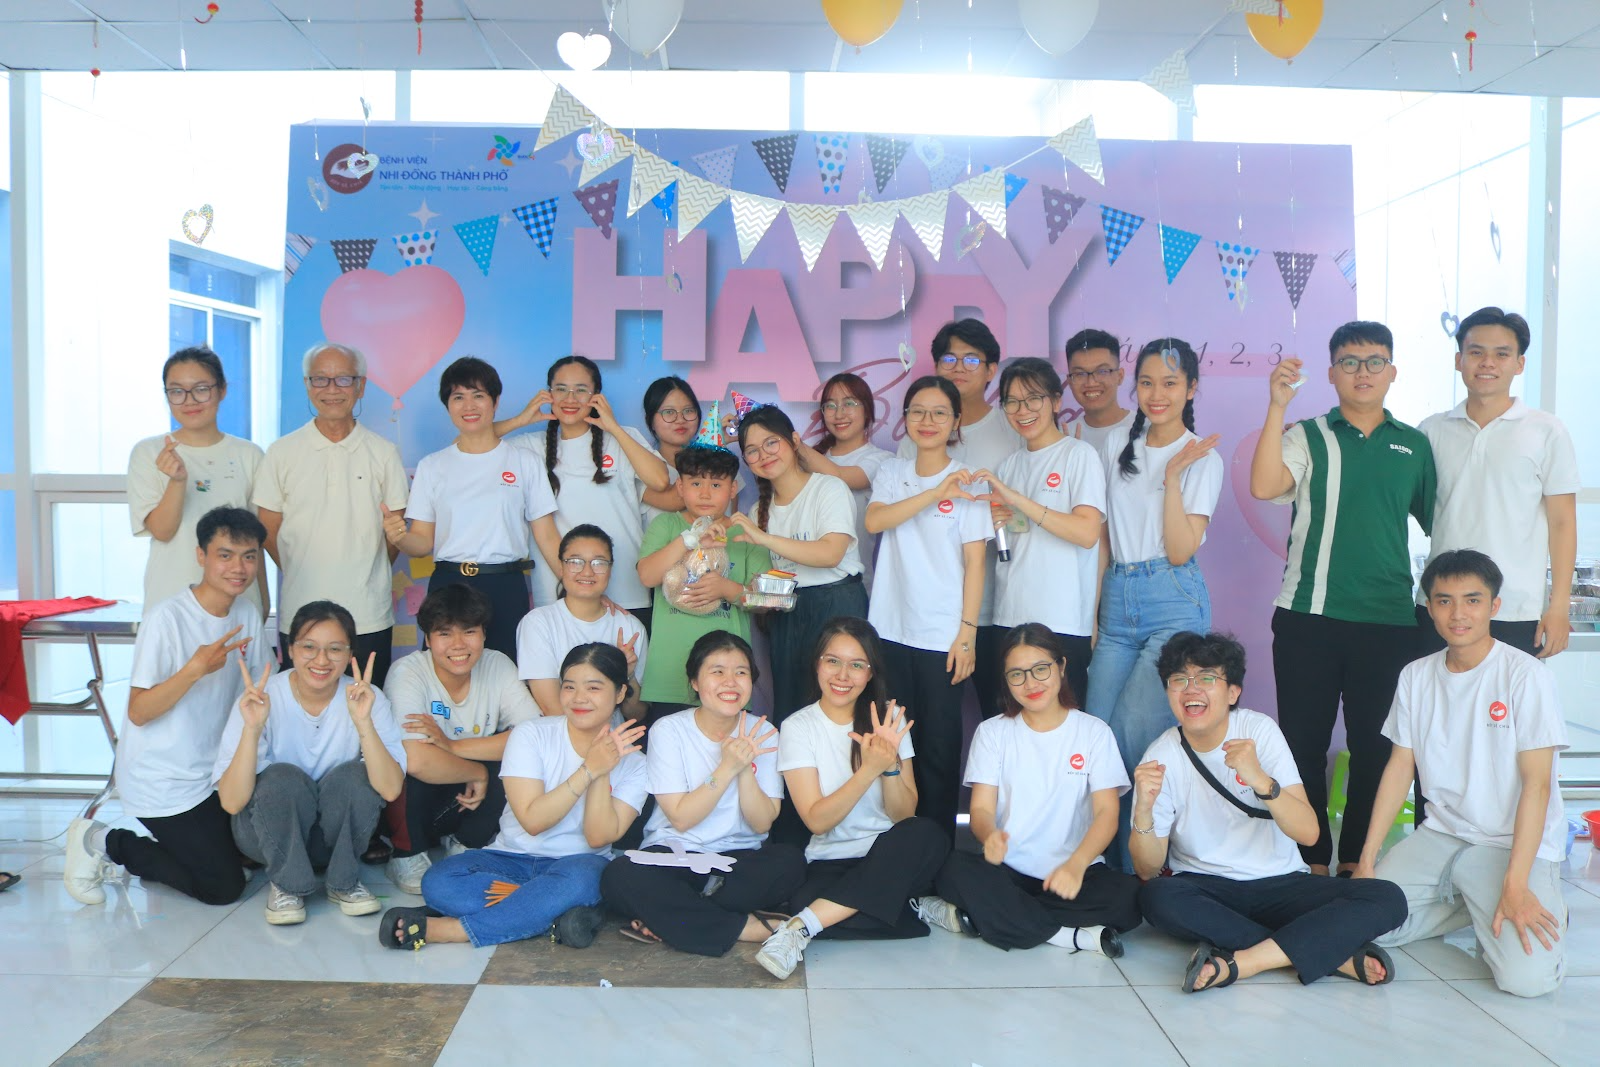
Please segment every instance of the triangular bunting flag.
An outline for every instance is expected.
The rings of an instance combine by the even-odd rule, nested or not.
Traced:
[[[1185,264],[1200,240],[1199,234],[1167,226],[1163,224],[1157,224],[1162,247],[1162,254],[1168,285],[1172,283]]]
[[[961,175],[966,167],[966,163],[952,154],[944,157],[938,162],[929,166],[930,186],[936,189],[950,188]]]
[[[1247,273],[1260,250],[1251,246],[1220,241],[1215,241],[1223,277],[1230,301],[1242,300],[1247,293],[1246,280]]]
[[[741,262],[745,261],[767,231],[784,206],[782,201],[747,193],[731,192],[730,197],[736,232],[740,249]]]
[[[1293,308],[1297,309],[1307,283],[1318,258],[1318,253],[1296,252],[1281,252],[1274,252],[1275,259]]]
[[[564,87],[558,87],[541,125],[532,151],[536,153],[548,145],[595,122],[595,116]]]
[[[287,233],[285,239],[284,282],[288,283],[298,269],[304,257],[316,243],[317,239],[307,235]]]
[[[523,225],[543,256],[549,258],[558,207],[558,197],[552,197],[547,199],[514,208],[512,213]]]
[[[780,192],[785,192],[799,135],[797,132],[753,141],[752,144]]]
[[[1285,4],[1279,0],[1231,0],[1228,12],[1273,16],[1282,21],[1292,17]]]
[[[1141,226],[1145,218],[1105,205],[1101,203],[1102,222],[1109,264],[1114,264],[1126,246]]]
[[[875,181],[877,193],[881,194],[898,169],[899,164],[910,144],[907,140],[881,135],[866,135],[866,141],[869,158]]]
[[[1000,238],[1006,237],[1005,170],[995,169],[965,180],[954,187],[954,192],[967,202]]]
[[[1171,100],[1181,110],[1195,116],[1194,86],[1191,79],[1184,52],[1180,49],[1174,52],[1140,80]]]
[[[729,196],[729,189],[687,172],[680,171],[677,181],[678,196],[677,215],[677,232],[679,240],[694,229],[705,217]]]
[[[606,238],[611,238],[617,200],[617,194],[619,179],[612,180],[575,190],[573,195],[577,198],[591,219]]]
[[[812,270],[823,248],[841,209],[836,206],[812,203],[788,203],[786,207],[808,271]]]
[[[1049,243],[1054,244],[1073,220],[1086,201],[1084,197],[1041,184],[1041,190],[1043,207]]]
[[[431,263],[438,235],[437,230],[431,229],[424,229],[396,235],[391,238],[402,259],[404,268]]]
[[[937,189],[928,193],[896,201],[902,214],[936,262],[940,259],[948,207],[949,189]]]
[[[849,206],[845,209],[878,270],[883,268],[895,221],[900,213],[900,206],[894,201],[878,201]]]
[[[634,160],[626,215],[630,218],[646,203],[675,179],[678,170],[672,163],[642,148],[636,148],[633,154]]]
[[[1066,161],[1073,164],[1098,183],[1104,185],[1104,169],[1092,114],[1052,138],[1048,144],[1059,152]]]
[[[724,187],[730,187],[733,182],[735,163],[739,147],[737,143],[722,148],[698,154],[692,157],[694,162],[711,182]]]
[[[651,202],[661,212],[665,226],[673,226],[675,218],[677,194],[677,180],[681,175],[681,171],[674,173],[674,180],[667,185],[664,189],[653,197]],[[673,167],[678,168],[678,161],[673,161]]]
[[[1357,284],[1356,263],[1353,250],[1347,249],[1335,255],[1335,261],[1350,288],[1354,290]]]
[[[453,228],[475,262],[486,277],[489,273],[493,249],[500,222],[499,215],[496,214],[457,224]]]
[[[1005,205],[1008,208],[1028,183],[1028,179],[1013,174],[1007,173],[1005,177],[1004,188]]]
[[[614,130],[598,122],[596,132],[578,135],[579,154],[583,159],[583,166],[579,176],[580,186],[592,183],[598,176],[634,153],[635,144],[627,135]]]
[[[360,239],[331,239],[330,243],[342,272],[364,269],[368,266],[377,242],[375,238],[364,238]]]
[[[814,139],[823,194],[839,193],[848,153],[849,136],[834,134],[815,134]]]

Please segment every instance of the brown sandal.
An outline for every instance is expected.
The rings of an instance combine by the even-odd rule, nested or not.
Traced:
[[[645,944],[658,945],[663,943],[662,939],[647,928],[637,919],[633,919],[630,923],[619,928],[619,933],[626,938]]]

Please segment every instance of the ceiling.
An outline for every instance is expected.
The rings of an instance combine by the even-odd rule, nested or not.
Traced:
[[[879,41],[858,52],[847,46],[836,55],[837,40],[814,0],[686,0],[683,19],[665,48],[671,69],[976,73],[1051,78],[1137,80],[1175,50],[1184,48],[1196,83],[1600,96],[1600,0],[1465,0],[1328,0],[1319,34],[1292,64],[1273,58],[1249,39],[1243,15],[1228,13],[1229,0],[1103,0],[1091,35],[1068,55],[1054,59],[1035,46],[1022,27],[1016,0],[904,0],[898,23]],[[19,70],[122,70],[563,69],[554,42],[562,31],[605,31],[602,0],[424,0],[423,48],[419,56],[412,0],[219,0],[219,13],[206,25],[203,0],[0,0],[0,68]],[[662,57],[641,58],[616,42],[607,69],[659,69]],[[1469,27],[1478,33],[1470,71],[1463,35]]]

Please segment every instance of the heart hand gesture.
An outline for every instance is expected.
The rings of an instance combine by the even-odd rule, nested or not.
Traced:
[[[609,402],[602,393],[594,393],[591,398],[591,412],[585,416],[585,422],[592,426],[597,426],[616,437],[620,438],[622,431]]]
[[[555,417],[552,411],[544,409],[553,405],[553,395],[546,389],[538,392],[531,398],[521,413],[520,418],[528,424],[547,422]]]
[[[170,434],[165,437],[165,445],[155,458],[155,464],[158,470],[173,482],[183,482],[187,480],[186,465],[177,451],[177,443]]]

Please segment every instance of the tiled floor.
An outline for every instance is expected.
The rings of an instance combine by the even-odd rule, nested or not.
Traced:
[[[1600,854],[1580,840],[1567,870],[1569,979],[1557,994],[1523,1001],[1495,990],[1469,932],[1415,945],[1396,955],[1398,981],[1377,990],[1329,979],[1305,989],[1281,971],[1211,995],[1185,996],[1176,988],[1189,947],[1141,928],[1120,962],[1044,948],[1010,954],[935,930],[928,940],[890,943],[817,943],[798,976],[779,986],[741,951],[720,962],[687,957],[606,934],[584,953],[536,941],[487,951],[452,945],[411,953],[386,951],[376,943],[376,918],[348,919],[318,898],[305,925],[274,929],[262,919],[258,876],[245,900],[224,909],[202,906],[159,887],[109,886],[105,906],[80,907],[63,891],[60,837],[77,802],[0,799],[0,868],[22,873],[23,882],[0,895],[0,1060],[7,1064],[480,1063],[501,1061],[537,1034],[537,1046],[580,1064],[698,1065],[742,1061],[776,1065],[969,1065],[1295,1063],[1346,1066],[1366,1056],[1417,1067],[1439,1064],[1595,1064],[1600,1053]],[[367,883],[379,895],[414,902],[375,876]]]

